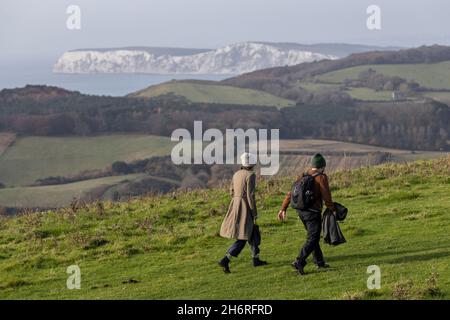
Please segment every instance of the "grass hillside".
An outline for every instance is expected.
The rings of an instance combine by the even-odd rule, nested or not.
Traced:
[[[265,92],[249,89],[245,89],[222,85],[194,83],[184,81],[180,82],[176,81],[172,81],[162,84],[153,86],[130,95],[133,97],[155,97],[170,93],[184,97],[193,102],[230,104],[286,107],[295,105],[295,102],[275,96]]]
[[[426,64],[397,64],[375,65],[366,65],[342,69],[337,71],[326,73],[316,77],[321,81],[332,83],[341,83],[346,79],[357,79],[360,73],[369,69],[370,68],[381,74],[388,76],[397,76],[409,80],[414,80],[424,87],[436,89],[450,89],[450,61],[445,61],[445,62]]]
[[[338,247],[323,246],[325,256],[332,268],[325,271],[317,271],[309,264],[306,269],[310,273],[304,277],[298,277],[290,265],[305,237],[305,232],[295,213],[289,210],[287,222],[277,222],[275,217],[284,194],[290,187],[291,179],[264,181],[258,181],[259,224],[263,235],[262,257],[270,262],[268,266],[255,269],[251,266],[248,247],[232,265],[232,274],[224,275],[216,264],[232,241],[218,237],[218,231],[229,201],[227,190],[217,189],[135,199],[120,203],[98,203],[81,207],[2,218],[0,222],[0,298],[111,299],[149,298],[172,299],[180,298],[231,299],[448,299],[450,292],[450,243],[447,235],[450,227],[450,199],[448,195],[450,180],[450,158],[402,164],[388,164],[373,168],[330,174],[332,190],[335,200],[345,204],[350,210],[346,221],[341,226],[348,242]],[[366,288],[367,266],[375,264],[381,268],[381,290],[370,291]],[[81,290],[66,289],[66,267],[75,264],[81,268]]]
[[[38,179],[53,176],[69,176],[85,170],[101,169],[117,161],[129,161],[170,154],[172,144],[169,138],[156,136],[140,135],[123,135],[117,134],[93,137],[28,137],[18,138],[0,157],[0,181],[9,186],[20,186],[32,184]]]

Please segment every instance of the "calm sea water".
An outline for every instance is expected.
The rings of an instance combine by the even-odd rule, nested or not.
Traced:
[[[27,60],[17,60],[9,59],[0,61],[0,89],[22,87],[28,84],[38,85],[49,85],[61,87],[70,90],[79,91],[86,94],[121,96],[142,89],[146,87],[175,79],[179,80],[184,79],[221,80],[231,76],[217,75],[169,75],[147,74],[88,74],[84,75],[66,74],[56,74],[52,73],[52,67],[55,60],[51,59]]]

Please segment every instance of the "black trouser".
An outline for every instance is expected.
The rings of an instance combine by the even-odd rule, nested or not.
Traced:
[[[302,266],[306,265],[306,260],[311,253],[313,254],[313,260],[316,265],[322,265],[326,262],[324,262],[323,254],[320,247],[320,236],[322,224],[321,217],[321,213],[317,212],[305,211],[298,211],[299,216],[304,225],[307,232],[307,239],[303,246],[297,259]]]
[[[231,245],[227,252],[232,256],[235,257],[237,257],[243,249],[244,248],[247,241],[248,240],[236,240],[236,242]],[[259,246],[253,244],[249,242],[250,247],[251,249],[252,255],[254,258],[258,257],[260,251]]]

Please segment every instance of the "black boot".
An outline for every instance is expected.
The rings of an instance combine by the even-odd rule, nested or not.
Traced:
[[[255,267],[267,265],[268,263],[265,261],[260,260],[259,257],[257,258],[253,258],[253,266]]]
[[[306,275],[306,272],[304,270],[304,264],[303,264],[298,260],[295,261],[291,264],[297,271],[299,275]]]
[[[317,265],[316,264],[317,269],[325,269],[330,268],[330,265],[326,263],[322,263]]]
[[[229,262],[230,262],[229,258],[226,256],[217,263],[223,268],[223,272],[226,273],[231,273],[229,266]]]

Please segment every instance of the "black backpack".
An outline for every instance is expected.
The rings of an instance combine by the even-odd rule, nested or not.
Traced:
[[[308,210],[314,201],[313,189],[315,181],[314,180],[315,177],[321,173],[315,173],[311,175],[304,173],[302,177],[295,182],[294,182],[291,193],[291,207],[297,210]]]

